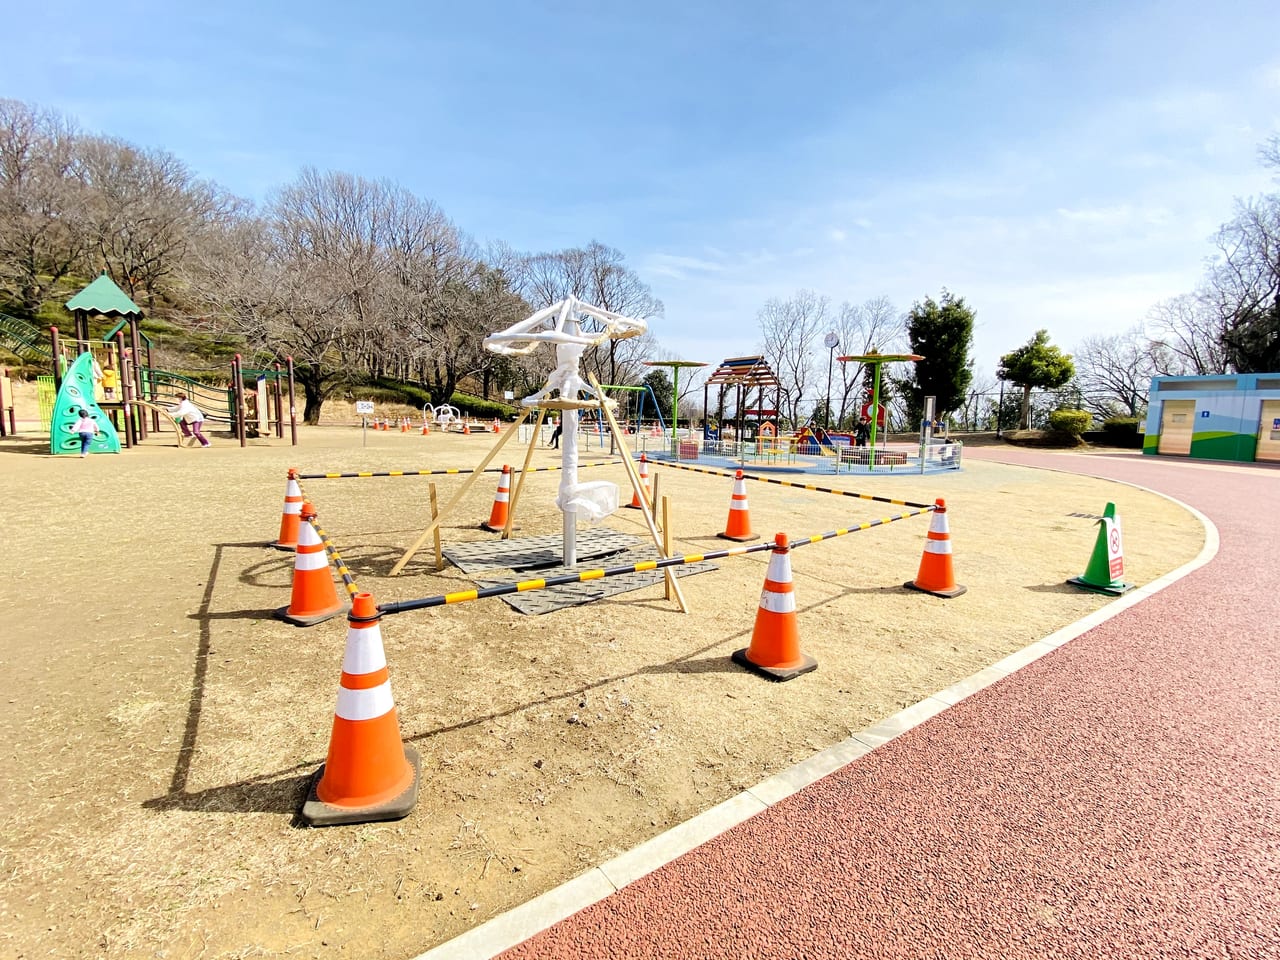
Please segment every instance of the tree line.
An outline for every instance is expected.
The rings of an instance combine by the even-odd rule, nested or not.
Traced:
[[[435,404],[448,402],[462,382],[522,396],[542,386],[552,361],[550,354],[508,359],[484,352],[482,338],[567,295],[649,321],[664,316],[664,306],[617,249],[595,241],[559,251],[521,253],[498,241],[480,246],[431,201],[389,181],[308,168],[255,204],[199,176],[173,154],[82,131],[57,112],[0,98],[0,296],[10,309],[34,317],[59,284],[105,271],[136,301],[188,326],[237,343],[261,366],[292,355],[305,399],[304,420],[317,422],[324,400],[349,384],[384,378],[421,384]],[[1146,322],[1118,335],[1085,338],[1067,355],[1042,330],[1001,358],[998,377],[1022,389],[1021,420],[1030,421],[1032,389],[1060,389],[1098,418],[1141,415],[1151,375],[1244,372],[1280,369],[1280,193],[1242,200],[1213,238],[1214,254],[1198,289],[1155,306]],[[975,313],[962,297],[944,289],[900,312],[885,295],[838,305],[811,290],[768,300],[757,314],[761,350],[780,381],[781,419],[847,427],[869,400],[866,369],[836,357],[910,350],[926,359],[887,372],[884,387],[906,425],[918,423],[926,396],[937,397],[937,414],[972,413],[978,397],[994,395],[996,382],[975,371],[970,357]],[[585,356],[587,367],[607,384],[651,383],[665,407],[663,373],[644,369],[643,360],[672,356],[650,335],[603,345]],[[707,369],[682,380],[681,411],[694,411]],[[1280,136],[1262,146],[1262,161],[1280,171]]]
[[[501,358],[482,350],[482,337],[570,294],[609,310],[648,319],[662,316],[663,306],[615,248],[593,241],[582,247],[524,255],[498,242],[482,248],[433,202],[391,182],[308,168],[257,205],[199,177],[173,154],[83,132],[62,115],[14,100],[0,100],[0,293],[12,309],[33,317],[62,281],[104,271],[138,303],[217,337],[233,339],[261,366],[291,355],[305,396],[304,420],[317,423],[324,400],[349,383],[386,378],[420,384],[437,404],[449,402],[462,380],[474,380],[489,390],[531,393],[545,381],[551,357]],[[607,383],[638,383],[641,360],[660,351],[654,336],[603,345],[584,358],[589,369]]]

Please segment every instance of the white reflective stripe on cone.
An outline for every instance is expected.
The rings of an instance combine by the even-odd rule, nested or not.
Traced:
[[[766,611],[779,614],[794,613],[796,609],[795,592],[774,592],[766,589],[761,593],[760,608]]]
[[[386,668],[387,664],[381,636],[380,626],[376,625],[365,627],[349,627],[342,671],[347,674],[355,676],[367,674]]]
[[[942,513],[934,512],[930,527],[930,531],[936,533],[949,533],[949,522],[946,514]]]
[[[791,566],[788,557],[784,554],[775,553],[771,556],[766,576],[768,580],[778,583],[788,583],[792,582]]]
[[[283,512],[286,514],[301,514],[302,502],[301,499],[292,502],[286,501]]]
[[[952,554],[952,549],[950,540],[926,540],[925,549],[925,553],[942,554]]]
[[[294,569],[307,571],[321,569],[328,566],[328,560],[323,550],[316,552],[311,552],[297,551],[295,558]]]
[[[389,680],[373,688],[355,690],[339,687],[335,714],[338,718],[353,721],[376,719],[389,712],[394,706]]]
[[[731,510],[735,510],[744,511],[749,509],[747,500],[735,500],[731,500]]]
[[[495,502],[509,502],[508,490],[504,489],[500,489],[495,496]]]

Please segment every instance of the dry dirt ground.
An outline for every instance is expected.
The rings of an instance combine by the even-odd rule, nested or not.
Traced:
[[[303,429],[300,447],[264,442],[242,449],[222,437],[207,451],[152,443],[118,456],[55,458],[35,435],[0,441],[0,612],[2,832],[0,842],[0,957],[407,957],[429,948],[580,873],[1107,603],[1063,584],[1084,569],[1095,539],[1094,515],[1115,500],[1124,520],[1127,579],[1143,584],[1194,557],[1204,541],[1199,523],[1176,504],[1129,487],[1056,473],[973,462],[954,476],[819,479],[818,483],[909,500],[947,498],[962,598],[944,601],[902,589],[918,567],[929,519],[917,517],[799,549],[792,555],[801,643],[820,668],[790,683],[773,684],[732,664],[730,654],[749,640],[769,554],[722,560],[717,571],[681,580],[692,611],[682,616],[656,587],[544,616],[526,618],[493,599],[385,618],[382,628],[403,737],[422,752],[422,788],[416,809],[401,822],[319,829],[300,827],[295,817],[308,778],[325,757],[346,633],[343,619],[300,630],[270,616],[288,600],[293,557],[263,547],[278,531],[286,470],[438,469],[476,464],[495,438],[383,433],[324,425]],[[322,521],[362,587],[382,603],[469,588],[473,583],[452,566],[436,574],[427,551],[395,579],[388,571],[424,526],[431,478],[447,501],[461,477],[307,481]],[[748,485],[756,531],[808,535],[896,513],[886,505],[766,484]],[[720,550],[732,481],[660,468],[662,492],[671,497],[678,553]],[[518,535],[558,533],[554,473],[529,474]],[[445,543],[482,538],[496,484],[486,476],[444,527]],[[643,536],[638,512],[621,510],[606,525]],[[625,482],[621,466],[587,470],[585,477]],[[553,464],[553,451],[537,449],[535,465]]]

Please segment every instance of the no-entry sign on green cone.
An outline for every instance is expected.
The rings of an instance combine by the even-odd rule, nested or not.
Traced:
[[[1098,536],[1086,572],[1079,577],[1071,578],[1067,582],[1087,590],[1119,596],[1132,589],[1134,585],[1123,582],[1123,549],[1120,519],[1114,504],[1109,502],[1099,523]]]

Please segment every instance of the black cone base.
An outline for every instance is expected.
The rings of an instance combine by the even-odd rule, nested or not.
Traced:
[[[325,826],[384,821],[402,819],[410,813],[416,804],[420,779],[420,760],[418,750],[406,744],[404,750],[406,759],[413,768],[412,783],[398,796],[379,804],[365,807],[347,807],[328,804],[318,799],[317,788],[324,771],[323,763],[312,777],[308,787],[307,798],[301,810],[301,818],[310,826]]]
[[[799,666],[787,668],[775,668],[758,665],[747,658],[748,648],[744,648],[733,652],[731,656],[732,660],[740,665],[769,679],[779,682],[786,681],[817,669],[817,661],[808,655],[802,654],[804,662]]]

